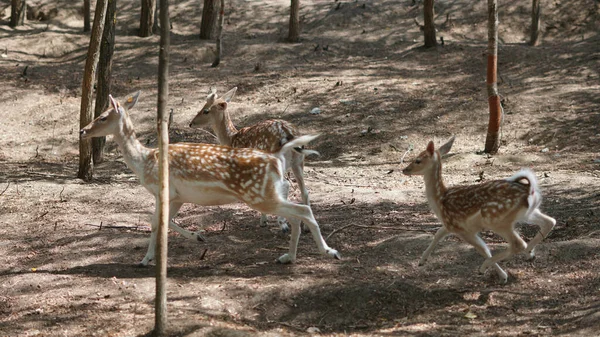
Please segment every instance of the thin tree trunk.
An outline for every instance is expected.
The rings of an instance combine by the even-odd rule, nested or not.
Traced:
[[[101,113],[105,111],[109,103],[108,96],[111,92],[112,62],[114,50],[116,15],[116,6],[117,0],[107,0],[107,8],[104,28],[102,36],[100,51],[100,56],[98,66],[98,80],[96,88],[96,100],[94,117],[98,117]],[[92,145],[93,161],[94,165],[101,163],[103,159],[106,137],[97,137],[92,139]]]
[[[14,28],[14,27],[25,24],[24,23],[24,22],[26,11],[26,0],[11,0],[11,11],[10,26]]]
[[[217,6],[217,0],[204,0],[203,13],[202,12],[201,24],[200,39],[207,40],[211,40],[214,36],[215,27],[217,20],[217,13],[218,15]]]
[[[490,113],[485,148],[486,153],[494,154],[497,153],[500,145],[499,140],[499,132],[502,118],[500,98],[498,93],[497,84],[497,54],[498,25],[497,0],[488,0],[488,48],[487,71],[487,87],[489,110]]]
[[[91,29],[90,25],[91,5],[91,0],[84,0],[83,3],[84,26],[83,31],[88,33]]]
[[[431,47],[435,47],[437,44],[435,28],[434,17],[434,0],[424,0],[424,46],[428,48]]]
[[[288,38],[288,42],[298,42],[300,37],[299,14],[300,0],[291,0],[290,15],[289,25]]]
[[[141,3],[140,27],[139,34],[140,37],[148,37],[153,34],[154,22],[156,20],[155,16],[156,10],[156,0],[142,0]]]
[[[159,12],[160,0],[155,0],[155,5],[153,28],[153,32],[159,32]]]
[[[91,122],[93,118],[92,107],[93,85],[96,69],[99,59],[102,34],[105,22],[105,16],[107,8],[107,0],[98,0],[96,6],[94,20],[90,42],[87,54],[86,62],[82,86],[82,96],[80,112],[80,128],[83,128]],[[88,139],[85,140],[79,139],[79,151],[80,157],[79,164],[78,177],[86,181],[91,180],[93,174],[92,151],[91,141]]]
[[[540,30],[541,8],[541,0],[532,0],[532,21],[531,30],[530,45],[535,46],[539,45],[540,41],[539,40]]]
[[[216,58],[212,65],[210,66],[215,67],[219,65],[222,55],[222,35],[223,31],[224,15],[225,2],[226,1],[222,0],[220,2],[220,6],[218,28],[216,47]]]
[[[169,137],[168,134],[168,114],[166,113],[168,97],[168,89],[170,42],[169,5],[168,0],[161,0],[160,5],[160,27],[161,25],[159,60],[158,84],[157,127],[159,135],[159,183],[160,181],[158,216],[159,219],[157,237],[157,248],[158,252],[156,262],[156,287],[155,310],[155,335],[162,336],[166,334],[167,318],[167,296],[166,292],[167,274],[167,236],[169,216],[169,177],[168,154]]]

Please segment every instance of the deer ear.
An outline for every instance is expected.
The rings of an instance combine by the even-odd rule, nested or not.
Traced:
[[[237,90],[237,87],[234,87],[225,94],[223,95],[222,99],[226,101],[226,102],[230,102],[234,96]]]
[[[428,155],[433,155],[435,150],[433,141],[430,141],[428,145],[426,151],[430,154]]]
[[[124,107],[128,110],[129,110],[135,106],[140,96],[141,92],[142,91],[138,91],[136,92],[128,95],[125,99],[124,103]]]
[[[226,109],[228,104],[227,104],[226,100],[225,102],[222,102],[218,103],[218,106],[223,110],[225,110]]]
[[[118,102],[109,94],[109,100],[112,107],[115,111],[115,112],[120,113],[119,106]]]
[[[439,149],[441,155],[445,155],[448,154],[455,140],[455,136],[452,136],[446,143],[442,145]]]

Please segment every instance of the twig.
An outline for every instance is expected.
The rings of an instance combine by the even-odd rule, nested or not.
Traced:
[[[64,191],[65,187],[64,185],[60,193],[59,194],[59,198],[61,202],[62,202],[66,201],[64,199],[63,201],[62,194]]]
[[[10,185],[10,182],[8,182],[6,187],[0,194],[1,197],[6,191]]]
[[[209,249],[205,249],[201,255],[200,258],[200,260],[203,260],[208,250]]]
[[[218,140],[217,136],[210,132],[204,129],[198,129],[202,132],[208,133],[211,136],[216,140]]]
[[[48,211],[44,212],[43,214],[36,218],[36,220],[38,220],[42,218],[50,212]]]
[[[412,146],[409,146],[409,147],[406,152],[402,155],[400,162],[402,165],[403,163],[403,161],[405,157],[408,153],[412,151]]]

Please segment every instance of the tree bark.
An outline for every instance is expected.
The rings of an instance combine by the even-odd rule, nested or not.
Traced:
[[[157,236],[156,283],[155,314],[155,335],[162,336],[166,334],[167,318],[167,296],[166,292],[167,274],[167,236],[169,216],[169,176],[168,153],[169,140],[168,131],[168,114],[166,114],[168,98],[168,89],[170,42],[169,5],[168,0],[160,0],[160,27],[161,25],[159,60],[158,83],[157,122],[157,126],[159,137],[159,179],[160,185],[158,203],[159,203],[158,214],[159,219]]]
[[[434,0],[424,0],[424,46],[428,48],[437,46],[434,18]]]
[[[91,17],[90,18],[91,12],[91,0],[84,0],[83,3],[84,26],[83,31],[88,33],[91,29],[90,25]]]
[[[94,117],[98,117],[101,113],[105,111],[108,106],[109,102],[108,96],[111,92],[112,64],[114,49],[116,18],[116,4],[117,0],[107,0],[107,7],[104,28],[102,36],[100,51],[100,56],[98,66],[98,76],[96,90],[96,97]],[[92,139],[92,145],[93,161],[94,165],[101,163],[103,160],[106,137],[97,137]]]
[[[11,11],[10,26],[13,27],[13,28],[24,24],[25,17],[26,11],[26,0],[11,0]]]
[[[92,107],[93,85],[95,77],[95,73],[99,58],[100,47],[105,20],[105,16],[107,8],[107,0],[98,0],[96,6],[94,20],[90,42],[87,54],[82,86],[82,96],[80,112],[80,129],[89,124],[93,120]],[[80,155],[78,177],[86,181],[91,180],[93,174],[92,153],[91,141],[88,139],[85,140],[79,139],[79,153]]]
[[[217,13],[218,15],[217,6],[217,0],[204,0],[203,12],[202,15],[201,24],[200,39],[207,40],[214,38],[215,28],[217,20]]]
[[[531,30],[530,45],[535,46],[539,45],[540,41],[539,40],[540,30],[541,8],[541,0],[532,0],[532,21]]]
[[[156,5],[156,0],[142,0],[141,3],[140,27],[139,34],[140,37],[148,37],[152,35],[155,21]]]
[[[490,113],[487,134],[484,152],[491,154],[497,154],[500,145],[499,140],[499,132],[502,119],[501,105],[497,87],[497,53],[498,25],[497,0],[488,0],[488,47],[487,70],[487,79],[486,81],[487,87],[489,111]]]
[[[289,25],[288,40],[290,42],[298,42],[300,38],[299,14],[300,0],[291,0],[290,15]]]
[[[216,58],[211,66],[216,68],[219,64],[222,56],[222,35],[223,31],[224,15],[225,2],[226,1],[222,0],[220,2],[220,6],[219,17],[217,38],[216,47]]]

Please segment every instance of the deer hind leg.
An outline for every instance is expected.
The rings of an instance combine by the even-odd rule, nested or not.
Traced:
[[[179,233],[183,236],[187,238],[196,240],[201,241],[205,241],[205,238],[202,236],[201,231],[195,233],[187,230],[183,229],[175,224],[172,220],[179,210],[182,207],[183,203],[177,202],[170,202],[169,207],[169,227]],[[155,211],[152,217],[151,229],[152,231],[149,245],[148,250],[145,256],[139,265],[141,266],[145,266],[154,259],[156,246],[156,237],[158,226],[158,200],[155,206]]]
[[[439,242],[440,241],[448,235],[451,233],[443,226],[438,229],[438,230],[434,236],[434,238],[430,245],[428,247],[424,252],[421,257],[418,264],[420,266],[424,265],[426,261],[429,257],[431,253],[435,248]]]
[[[295,177],[299,188],[301,192],[302,203],[305,205],[310,206],[310,201],[308,191],[304,181],[303,173],[304,165],[304,155],[299,153],[293,152],[291,162],[291,168],[293,173]],[[310,229],[306,225],[302,224],[302,229],[306,234]]]
[[[497,231],[497,233],[503,237],[508,243],[508,247],[503,251],[492,256],[487,258],[482,265],[480,269],[482,273],[490,266],[511,256],[519,253],[523,251],[527,248],[527,245],[523,239],[518,235],[514,229],[512,224],[509,229],[505,231]]]
[[[287,219],[292,223],[292,240],[290,244],[290,251],[279,258],[278,260],[283,263],[293,262],[295,260],[297,247],[297,237],[299,237],[299,221],[304,222],[309,228],[316,244],[321,253],[340,260],[341,258],[337,250],[330,248],[325,241],[320,231],[319,226],[314,218],[312,211],[309,206],[296,204],[290,202],[286,200],[282,200],[274,213]]]
[[[539,209],[536,209],[530,216],[528,220],[529,221],[540,226],[540,229],[536,235],[527,245],[527,251],[529,259],[535,259],[535,249],[536,245],[540,243],[544,239],[545,239],[556,223],[555,219],[542,213]]]
[[[462,239],[473,246],[479,254],[486,258],[486,261],[493,257],[488,247],[484,241],[476,234],[467,234],[459,235]],[[496,262],[490,265],[492,265],[496,271],[500,279],[501,283],[506,283],[508,278],[507,274]],[[480,269],[480,272],[484,273],[485,269]]]
[[[279,215],[277,220],[283,234],[287,234],[289,231],[289,227],[286,218],[280,216]],[[280,192],[282,196],[283,197],[287,200],[289,193],[290,185],[288,181],[284,179],[282,184],[281,186],[281,190]],[[267,225],[267,214],[263,213],[261,213],[261,215],[260,226],[263,227]]]

